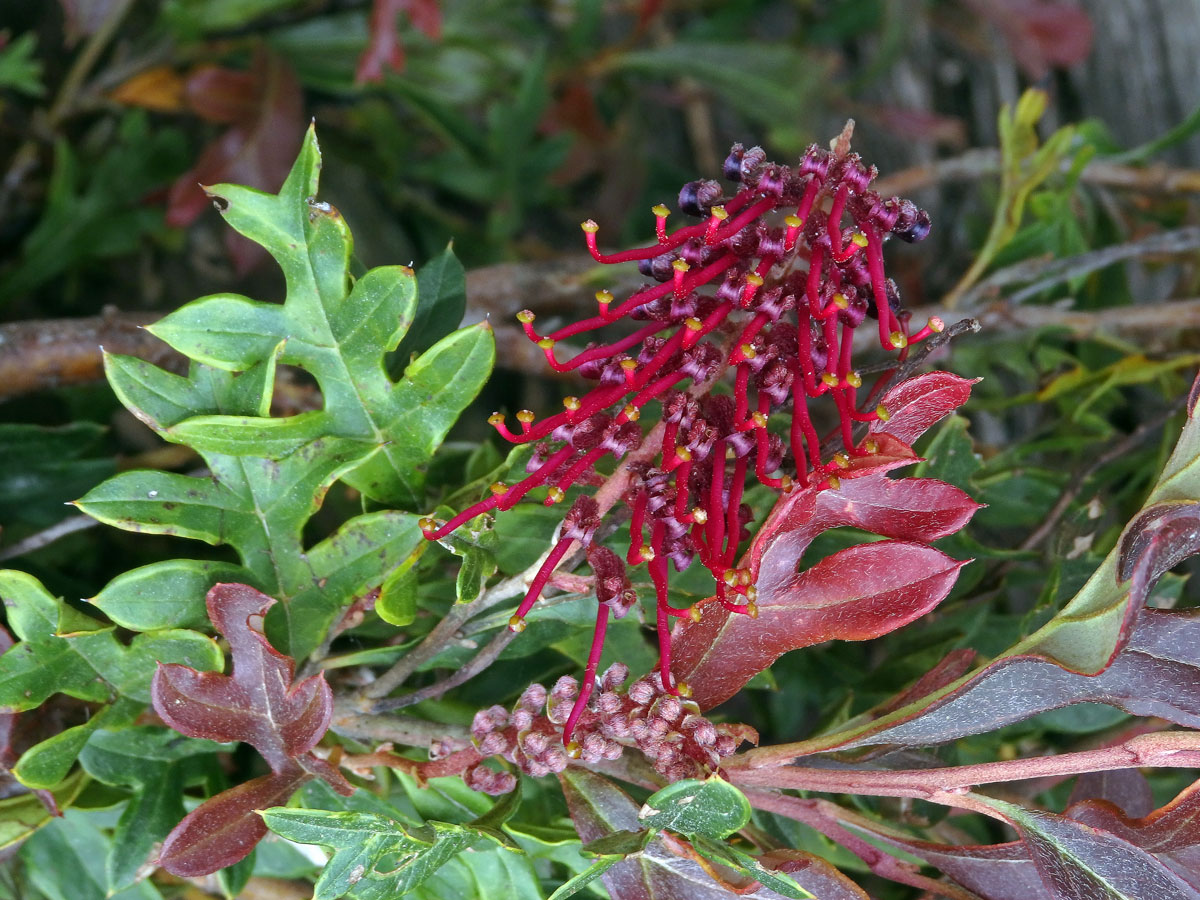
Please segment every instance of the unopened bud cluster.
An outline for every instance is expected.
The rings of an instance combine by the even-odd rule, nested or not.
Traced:
[[[668,781],[703,776],[719,768],[721,759],[733,753],[742,739],[743,726],[716,725],[699,713],[697,705],[663,690],[658,678],[646,677],[620,689],[630,675],[627,666],[617,662],[598,678],[598,691],[589,698],[575,722],[573,739],[564,746],[562,739],[565,726],[575,710],[580,691],[577,679],[565,675],[549,690],[537,683],[526,689],[512,711],[498,705],[476,713],[471,730],[474,745],[483,756],[504,758],[529,775],[540,776],[563,771],[572,757],[590,763],[618,759],[627,746],[637,747]],[[466,784],[491,794],[506,793],[516,786],[512,773],[496,771],[481,763],[465,772]]]
[[[509,625],[517,631],[570,547],[583,546],[595,575],[598,607],[594,641],[574,710],[565,721],[565,742],[585,715],[609,617],[622,617],[636,600],[625,567],[645,565],[656,596],[660,690],[686,697],[687,686],[674,683],[670,672],[670,617],[691,614],[668,602],[668,563],[680,572],[697,560],[713,574],[715,599],[731,612],[756,615],[755,586],[736,562],[752,514],[742,498],[749,475],[773,489],[833,486],[850,456],[874,453],[871,443],[855,444],[854,424],[888,418],[888,410],[858,396],[864,381],[852,364],[856,329],[873,319],[882,348],[897,352],[943,328],[938,318],[912,333],[895,284],[883,274],[883,243],[889,236],[919,242],[929,231],[929,216],[906,199],[882,197],[870,187],[877,171],[851,152],[840,155],[811,146],[794,167],[770,163],[761,149],[734,146],[723,168],[731,190],[712,180],[688,183],[679,193],[679,209],[699,222],[669,232],[667,207],[655,206],[656,241],[647,247],[609,254],[599,251],[596,222],[582,224],[590,253],[600,264],[635,262],[649,281],[624,300],[600,290],[596,315],[543,334],[535,329],[535,315],[526,309],[517,318],[557,372],[573,371],[598,383],[589,393],[564,399],[564,410],[539,421],[528,409],[516,413],[517,432],[499,412],[489,419],[507,441],[535,445],[526,478],[513,485],[494,484],[488,497],[444,523],[425,518],[421,527],[428,538],[438,539],[481,513],[506,510],[537,488],[548,506],[562,501],[573,486],[597,484],[596,466],[608,456],[615,461],[640,448],[624,498],[630,512],[629,550],[624,559],[593,541],[602,516],[595,500],[581,494],[568,511],[558,538]],[[843,450],[825,461],[809,403],[822,397],[836,412]],[[568,361],[557,358],[557,343],[628,320],[634,330],[610,342],[593,342]],[[662,409],[652,448],[640,417],[652,400]],[[732,369],[732,395],[709,393],[710,386]]]

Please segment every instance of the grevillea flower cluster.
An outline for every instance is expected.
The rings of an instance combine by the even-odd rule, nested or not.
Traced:
[[[522,311],[517,318],[556,372],[574,372],[598,384],[584,396],[565,398],[563,411],[540,420],[528,409],[515,414],[520,429],[513,432],[499,412],[489,419],[507,442],[535,445],[527,476],[515,485],[493,484],[490,496],[445,522],[423,519],[425,537],[439,539],[481,513],[508,509],[537,488],[548,506],[563,501],[571,487],[600,483],[595,468],[606,457],[626,462],[629,549],[624,558],[595,539],[603,511],[591,495],[578,495],[509,625],[517,632],[570,548],[581,546],[593,571],[598,608],[593,642],[582,683],[562,724],[563,741],[573,755],[588,752],[571,735],[587,715],[609,617],[622,618],[636,602],[628,567],[645,565],[656,596],[660,690],[686,698],[688,687],[671,679],[670,622],[691,612],[668,601],[668,566],[682,572],[697,559],[713,575],[715,599],[732,612],[754,616],[756,591],[748,571],[737,566],[739,544],[749,536],[750,509],[742,500],[748,477],[784,493],[794,486],[833,486],[851,456],[873,453],[872,442],[855,443],[854,424],[888,418],[888,410],[874,404],[852,360],[856,330],[872,321],[883,349],[897,352],[943,328],[938,319],[911,333],[896,284],[884,275],[883,244],[890,235],[914,243],[929,231],[929,215],[905,199],[882,197],[870,187],[878,171],[855,154],[810,147],[795,166],[770,163],[761,148],[733,147],[723,167],[730,191],[711,179],[690,182],[679,192],[679,210],[698,221],[670,232],[666,206],[655,206],[656,240],[647,247],[606,254],[599,249],[597,224],[589,220],[582,226],[592,258],[605,265],[635,261],[649,281],[621,302],[609,291],[597,292],[597,314],[547,333],[538,332],[534,312]],[[833,404],[843,450],[824,460],[821,436],[808,405],[816,400]],[[634,330],[618,338],[599,337],[569,359],[559,359],[559,343],[601,333],[628,319]],[[653,400],[662,408],[658,426],[646,433],[639,418]],[[723,376],[731,376],[732,393],[710,391]]]
[[[628,666],[615,662],[597,680],[598,691],[574,727],[577,756],[589,763],[619,759],[626,745],[636,746],[669,781],[698,776],[717,768],[723,758],[732,754],[743,739],[757,740],[749,726],[716,724],[704,717],[694,703],[664,691],[658,677],[646,676],[621,689],[629,676]],[[498,704],[475,714],[471,730],[474,742],[481,755],[502,757],[532,776],[561,772],[568,765],[568,751],[559,743],[563,727],[573,713],[580,693],[579,683],[571,676],[562,676],[550,690],[537,683],[526,689],[511,712]],[[481,763],[463,773],[468,785],[491,794],[505,793],[516,787],[513,774],[494,770]]]

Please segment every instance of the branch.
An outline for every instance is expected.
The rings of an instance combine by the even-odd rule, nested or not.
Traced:
[[[768,748],[734,756],[723,764],[733,784],[825,792],[913,798],[983,812],[983,804],[963,802],[964,793],[978,785],[1133,768],[1190,768],[1200,766],[1200,732],[1160,732],[1140,735],[1110,747],[1037,758],[1002,761],[963,766],[894,771],[792,766],[785,759],[773,758]]]

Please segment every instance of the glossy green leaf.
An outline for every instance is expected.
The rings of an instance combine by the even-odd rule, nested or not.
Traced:
[[[209,627],[204,597],[213,585],[223,582],[244,582],[250,575],[242,566],[222,562],[190,560],[167,560],[130,570],[119,575],[111,581],[90,601],[110,619],[125,628],[137,631],[147,631],[160,628],[188,628]]]
[[[83,811],[72,809],[66,811],[63,818],[54,821],[34,834],[20,850],[34,886],[50,900],[162,900],[161,895],[149,880],[144,880],[125,889],[110,893],[105,868],[109,840],[103,831]]]
[[[639,812],[638,819],[647,827],[669,830],[689,835],[697,834],[713,838],[724,838],[745,826],[750,818],[750,804],[742,791],[715,775],[703,781],[691,779],[676,782],[652,795]]]
[[[182,795],[185,787],[209,774],[204,764],[219,745],[210,742],[181,737],[173,731],[152,727],[136,727],[118,731],[102,730],[95,732],[78,757],[86,773],[106,784],[130,788],[133,792],[115,827],[106,866],[109,890],[118,891],[134,883],[140,868],[147,862],[156,843],[160,843],[185,814]]]
[[[315,199],[321,156],[311,130],[279,195],[226,184],[211,189],[230,225],[268,250],[284,272],[288,295],[282,306],[228,294],[202,298],[159,321],[151,330],[194,361],[184,377],[126,357],[107,357],[107,372],[120,400],[166,440],[192,446],[205,457],[211,476],[194,477],[158,472],[128,472],[107,481],[77,501],[81,509],[103,521],[130,530],[187,537],[236,548],[250,582],[282,601],[270,614],[268,627],[274,641],[300,659],[317,647],[344,606],[378,588],[423,544],[415,513],[383,512],[359,516],[313,547],[304,547],[304,528],[336,481],[342,480],[375,502],[416,510],[424,503],[424,469],[462,409],[472,401],[491,369],[495,346],[487,325],[446,333],[445,320],[461,302],[461,269],[448,253],[433,263],[425,280],[432,294],[426,338],[441,337],[395,380],[386,371],[385,361],[408,331],[417,308],[415,275],[406,267],[377,268],[354,280],[348,272],[352,238],[336,208]],[[277,362],[304,368],[316,378],[324,401],[321,409],[283,418],[268,416]],[[193,584],[187,605],[197,610]]]

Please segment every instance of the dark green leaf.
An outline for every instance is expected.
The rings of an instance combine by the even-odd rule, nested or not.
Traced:
[[[676,782],[652,795],[639,812],[638,818],[646,827],[669,830],[689,835],[697,834],[713,838],[724,838],[745,826],[750,816],[750,804],[740,790],[714,774],[705,781],[690,779]]]

